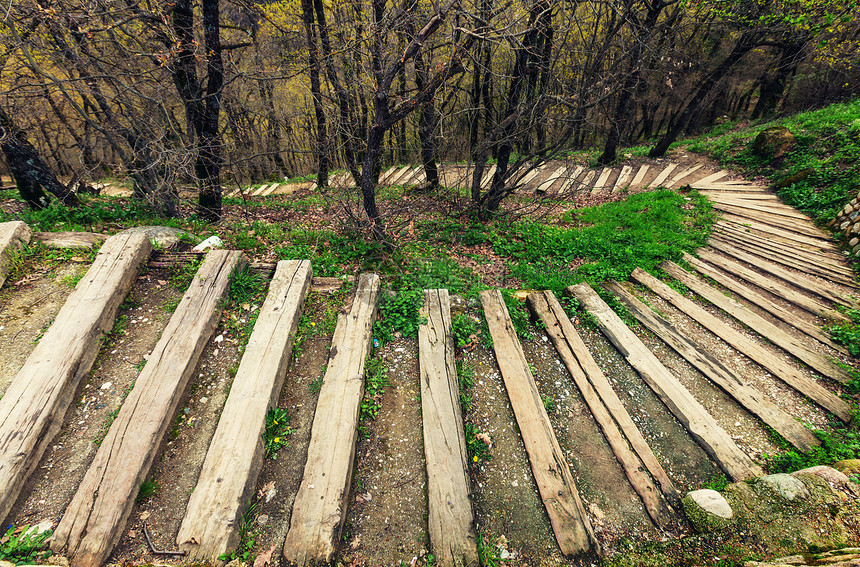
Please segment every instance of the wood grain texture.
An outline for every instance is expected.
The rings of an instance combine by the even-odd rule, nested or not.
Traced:
[[[38,465],[40,458],[59,430],[82,377],[88,374],[99,350],[101,337],[112,328],[117,311],[134,282],[152,247],[145,235],[129,235],[116,235],[105,243],[91,266],[59,311],[53,323],[36,346],[0,401],[0,520],[8,514],[27,478]]]
[[[779,379],[808,397],[819,405],[832,412],[845,422],[850,421],[852,414],[850,406],[840,398],[787,362],[740,333],[732,327],[711,314],[695,303],[646,272],[637,268],[632,274],[633,279],[644,285],[666,300],[737,350],[766,369]]]
[[[424,290],[424,301],[421,314],[428,321],[419,327],[418,337],[424,448],[427,473],[428,522],[431,550],[438,563],[444,567],[478,565],[477,545],[467,460],[467,453],[459,395],[459,386],[455,361],[449,295],[446,289]]]
[[[579,284],[566,289],[585,305],[588,310],[597,319],[600,329],[640,375],[671,412],[684,426],[693,438],[730,478],[739,481],[762,475],[763,471],[747,454],[743,452],[713,418],[678,380],[675,376],[671,374],[638,338],[587,284]]]
[[[178,547],[187,552],[186,560],[215,563],[220,555],[236,547],[238,543],[240,519],[251,499],[264,457],[263,437],[266,414],[277,402],[291,358],[293,341],[302,307],[311,285],[311,265],[309,260],[291,260],[279,262],[233,381],[195,488],[191,495],[177,538]]]
[[[669,175],[677,168],[677,164],[672,163],[666,166],[648,185],[655,188],[661,186],[663,186]]]
[[[845,275],[853,278],[853,272],[844,256],[834,249],[828,250],[821,247],[815,248],[793,242],[787,243],[782,239],[761,235],[757,232],[750,229],[742,229],[735,225],[718,223],[713,226],[714,232],[719,232],[733,238],[738,241],[743,241],[773,248],[776,250],[788,253],[793,253],[808,260],[817,261]]]
[[[641,499],[654,524],[665,530],[679,530],[678,513],[671,509],[670,503],[680,510],[679,495],[604,375],[593,359],[556,298],[551,291],[531,293],[527,299],[533,311],[539,316],[559,355],[570,373],[629,481]],[[580,363],[579,357],[586,357],[585,364]]]
[[[84,232],[35,232],[33,235],[33,241],[41,243],[50,248],[92,248],[100,245],[107,240],[108,236],[100,233]]]
[[[567,556],[579,555],[592,550],[599,554],[599,546],[577,490],[567,462],[559,446],[538,390],[519,342],[500,291],[490,290],[481,292],[481,300],[494,346],[495,354],[525,446],[536,483],[550,520],[557,541],[562,553]]]
[[[349,313],[339,315],[313,422],[307,458],[301,483],[293,505],[290,526],[283,548],[284,557],[289,562],[299,566],[330,563],[336,551],[349,499],[360,405],[364,390],[364,365],[371,348],[371,332],[376,313],[380,278],[374,274],[362,274],[359,278],[357,291]]]
[[[650,165],[644,163],[639,169],[631,182],[630,187],[638,187],[638,185],[642,183],[644,179],[646,174],[650,168]]]
[[[212,250],[207,255],[167,325],[103,441],[52,538],[52,549],[66,553],[74,567],[98,567],[103,564],[122,534],[141,484],[146,478],[161,442],[171,422],[188,381],[194,372],[200,355],[218,324],[222,303],[226,299],[232,271],[246,261],[239,251]]]
[[[655,313],[619,283],[613,281],[604,286],[622,300],[632,314],[644,325],[692,365],[749,411],[775,430],[793,445],[801,450],[806,451],[821,444],[817,438],[801,423],[774,405],[766,396],[744,381],[742,377],[731,370],[722,359],[677,330],[667,321]]]
[[[11,255],[20,250],[29,243],[32,236],[32,232],[27,224],[21,221],[0,222],[0,286],[1,288],[10,270],[10,263]]]

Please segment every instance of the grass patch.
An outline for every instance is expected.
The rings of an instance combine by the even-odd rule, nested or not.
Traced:
[[[135,502],[139,504],[149,499],[158,493],[161,484],[155,479],[149,478],[151,479],[144,480],[139,489]]]
[[[287,446],[286,438],[290,435],[295,432],[295,428],[289,427],[290,417],[285,408],[276,407],[270,409],[267,413],[265,420],[265,429],[263,435],[265,457],[277,460],[277,452],[282,448]]]
[[[383,365],[381,359],[374,357],[369,357],[365,364],[365,392],[360,405],[359,423],[358,430],[361,437],[366,438],[370,436],[369,422],[375,420],[381,408],[382,399],[386,388],[389,384],[387,373],[387,369]]]
[[[854,430],[839,423],[831,423],[831,431],[814,430],[813,434],[821,441],[821,445],[813,448],[808,451],[801,451],[786,445],[783,452],[773,455],[763,455],[764,464],[769,473],[788,473],[814,466],[823,465],[830,465],[841,460],[860,458],[860,432]]]
[[[409,290],[402,290],[396,293],[384,290],[380,295],[378,303],[378,312],[379,316],[373,327],[373,337],[381,346],[393,340],[397,333],[406,338],[417,338],[419,324],[426,323],[426,318],[419,315],[419,310],[423,304],[423,291],[419,288]]]
[[[6,561],[15,565],[32,564],[40,563],[50,557],[53,553],[47,548],[47,539],[52,535],[52,531],[48,530],[37,534],[30,533],[30,525],[17,527],[12,523],[0,540],[0,561]]]

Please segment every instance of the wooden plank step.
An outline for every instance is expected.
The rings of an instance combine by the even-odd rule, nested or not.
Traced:
[[[582,166],[575,166],[573,170],[566,174],[566,178],[564,182],[559,189],[558,194],[561,195],[567,194],[571,190],[579,176],[585,168]]]
[[[349,500],[360,404],[364,389],[363,377],[365,360],[370,352],[372,327],[375,317],[380,281],[376,274],[361,274],[350,313],[339,316],[313,422],[308,453],[301,484],[294,502],[290,524],[283,549],[283,554],[286,560],[300,567],[313,564],[330,563],[336,551]]]
[[[649,515],[656,525],[664,530],[677,529],[678,521],[670,506],[680,509],[679,495],[662,467],[629,415],[552,292],[534,292],[527,297],[533,311],[539,316],[559,355],[565,364],[632,486],[640,497]]]
[[[399,166],[391,166],[390,168],[380,175],[378,181],[378,185],[388,185],[388,180],[394,176],[400,170]]]
[[[750,287],[730,277],[715,267],[684,252],[683,259],[702,275],[711,278],[727,289],[735,293],[790,325],[812,338],[835,349],[844,354],[848,354],[847,349],[831,340],[828,334],[818,326],[790,312]]]
[[[832,289],[827,285],[815,280],[811,275],[791,271],[779,265],[742,251],[735,247],[712,238],[709,242],[709,246],[734,258],[755,266],[759,270],[764,271],[791,284],[835,303],[852,308],[858,307],[856,301]]]
[[[715,253],[711,249],[701,248],[696,251],[700,258],[720,268],[733,275],[740,277],[750,283],[790,302],[815,315],[828,319],[833,319],[839,321],[848,321],[847,317],[823,302],[799,292],[795,286],[782,283],[779,279],[767,277],[743,265],[736,261]]]
[[[641,165],[636,174],[631,181],[630,186],[632,188],[638,187],[642,183],[644,179],[646,174],[650,168],[650,165],[646,164]]]
[[[742,230],[736,225],[720,224],[714,226],[713,230],[727,235],[736,240],[753,244],[770,247],[784,254],[792,254],[809,261],[816,261],[846,276],[853,278],[853,273],[844,257],[834,251],[816,250],[804,245],[790,244],[785,243],[782,239],[766,237],[752,230]]]
[[[706,185],[716,181],[728,175],[728,171],[724,170],[720,170],[692,183],[690,187],[697,188],[697,185]]]
[[[468,469],[468,459],[459,398],[459,385],[455,362],[449,294],[447,289],[424,290],[424,301],[421,314],[428,321],[419,327],[419,360],[424,448],[427,469],[428,529],[432,553],[440,565],[447,566],[479,565]]]
[[[585,175],[579,185],[578,191],[585,191],[589,190],[597,174],[596,170],[589,170]]]
[[[752,192],[750,193],[760,192],[768,194],[768,187],[757,185],[750,183],[718,182],[714,182],[706,184],[696,183],[696,189],[705,190],[716,192]]]
[[[750,208],[764,212],[786,213],[786,216],[790,216],[801,219],[809,220],[809,218],[790,206],[775,198],[767,200],[745,198],[734,194],[720,193],[714,193],[710,199],[726,204],[733,205],[745,208]]]
[[[0,521],[6,517],[30,474],[37,466],[45,450],[59,431],[63,420],[82,377],[89,373],[99,349],[101,336],[112,328],[117,311],[134,282],[141,266],[151,253],[151,245],[146,235],[125,233],[111,237],[100,250],[94,262],[63,305],[54,320],[14,378],[0,401]]]
[[[660,264],[660,268],[667,272],[690,289],[740,322],[748,326],[755,332],[825,376],[844,384],[852,378],[841,368],[820,352],[804,338],[797,337],[788,333],[770,321],[753,312],[737,301],[701,280],[671,261],[666,261]]]
[[[406,166],[402,173],[393,179],[390,183],[390,185],[399,186],[404,185],[406,180],[412,176],[417,171],[418,167]]]
[[[803,221],[799,219],[792,219],[751,210],[722,204],[718,202],[712,202],[713,207],[718,210],[728,213],[735,217],[752,220],[806,236],[825,240],[830,238],[828,235],[816,227],[809,221]]]
[[[48,247],[64,249],[71,248],[92,248],[100,245],[106,241],[109,236],[105,234],[100,233],[69,231],[61,232],[34,232],[32,235],[32,242],[38,242]]]
[[[562,553],[567,556],[578,555],[593,550],[600,554],[599,545],[577,490],[566,459],[559,446],[527,361],[515,333],[514,328],[500,291],[488,290],[480,293],[484,312],[493,341],[495,354],[525,446],[538,489],[546,509],[557,541]]]
[[[698,164],[677,174],[668,182],[667,187],[671,188],[675,186],[688,177],[700,169],[705,165],[703,164]]]
[[[745,214],[750,215],[755,219],[754,213],[762,213],[766,216],[771,215],[802,221],[803,224],[812,222],[810,218],[802,214],[790,207],[773,204],[774,205],[764,205],[751,202],[740,202],[736,199],[730,199],[718,197],[712,199],[715,207],[725,207],[725,210],[732,212],[742,208],[745,212],[736,214]],[[786,223],[785,219],[779,219],[781,221]]]
[[[729,224],[740,230],[753,230],[765,237],[770,238],[777,238],[786,243],[793,245],[798,244],[814,250],[818,249],[839,252],[830,239],[823,239],[815,237],[809,237],[766,224],[724,213],[716,224],[721,225]]]
[[[612,189],[612,193],[616,193],[622,190],[625,186],[630,178],[632,171],[632,166],[624,165],[621,169],[618,177]]]
[[[75,567],[98,567],[103,564],[120,538],[140,487],[148,473],[164,435],[169,427],[188,381],[195,370],[200,354],[214,331],[220,318],[221,306],[227,295],[232,272],[246,260],[239,251],[212,250],[208,254],[163,332],[161,337],[106,435],[53,536],[51,546],[56,552],[65,552]]]
[[[838,268],[833,268],[827,265],[823,258],[817,262],[811,259],[804,258],[801,252],[797,251],[793,254],[788,251],[780,250],[772,246],[767,246],[735,238],[720,231],[716,231],[711,234],[710,240],[734,247],[744,252],[781,265],[852,288],[855,284],[853,277],[845,274]]]
[[[673,305],[734,348],[769,371],[776,377],[812,400],[822,407],[832,412],[844,421],[849,422],[852,416],[851,407],[837,396],[781,358],[769,352],[759,344],[744,336],[730,326],[711,314],[691,300],[687,298],[641,269],[637,268],[632,274],[633,278]]]
[[[1,288],[10,270],[12,255],[29,243],[32,236],[31,230],[27,224],[21,221],[0,222],[0,286]]]
[[[692,365],[749,411],[775,430],[794,446],[801,450],[806,451],[821,444],[817,438],[801,423],[777,407],[765,396],[728,367],[723,360],[677,330],[667,321],[639,300],[634,295],[618,282],[612,281],[603,286],[620,299],[638,320]]]
[[[692,186],[702,194],[712,198],[730,194],[734,198],[746,201],[752,201],[768,203],[781,203],[782,201],[775,195],[770,193],[757,191],[755,192],[733,192],[729,193],[724,191],[717,191],[706,189],[696,183]]]
[[[312,281],[310,260],[288,260],[278,262],[276,270],[230,390],[196,485],[189,501],[177,537],[179,549],[187,552],[186,560],[216,564],[220,555],[238,547],[240,520],[254,490],[264,456],[263,437],[266,414],[277,402],[290,361],[293,338],[297,329],[300,312]]]
[[[557,182],[566,169],[567,165],[562,165],[554,170],[550,173],[549,177],[538,186],[535,190],[536,193],[544,193],[549,192],[550,188]]]
[[[521,179],[519,183],[520,187],[524,187],[527,185],[536,177],[542,172],[544,167],[541,163],[541,165],[536,166],[531,170],[526,173]]]
[[[489,188],[493,178],[497,169],[497,164],[493,163],[487,171],[484,178],[481,183],[481,189],[485,190]]]
[[[601,173],[592,189],[592,193],[603,191],[608,182],[609,178],[612,173],[612,167],[604,167]]]
[[[677,164],[671,163],[664,168],[648,185],[649,187],[653,187],[655,188],[664,185],[666,180],[671,173],[677,168]]]
[[[585,283],[567,287],[568,292],[579,300],[596,319],[601,330],[673,414],[684,426],[693,438],[730,478],[739,481],[762,475],[764,471],[743,452],[705,409],[678,380],[647,348],[599,296]]]

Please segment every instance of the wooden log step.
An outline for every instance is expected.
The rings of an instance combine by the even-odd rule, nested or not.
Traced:
[[[590,190],[591,185],[593,182],[597,174],[596,170],[589,170],[583,178],[579,186],[579,190],[582,191]]]
[[[558,194],[561,195],[567,194],[570,190],[571,191],[579,175],[586,169],[582,166],[575,166],[567,175],[566,179],[562,185],[559,189]]]
[[[817,261],[847,276],[854,275],[844,257],[835,251],[815,250],[806,245],[788,244],[779,238],[773,237],[768,238],[755,231],[749,229],[743,230],[735,225],[727,224],[715,224],[714,230],[725,234],[736,240],[756,244],[762,246],[769,246],[783,253],[793,253],[807,260]]]
[[[550,520],[557,541],[562,553],[567,556],[579,555],[592,550],[599,554],[600,548],[575,485],[566,459],[559,446],[522,348],[517,339],[514,328],[500,291],[488,290],[480,293],[484,312],[493,341],[495,354],[525,446],[536,483]]]
[[[767,277],[731,259],[715,253],[711,249],[701,248],[696,251],[700,258],[720,268],[733,275],[740,277],[748,282],[790,302],[813,314],[824,318],[842,321],[848,321],[847,317],[823,302],[802,293],[795,286],[784,283],[777,279]]]
[[[759,212],[764,217],[773,215],[785,218],[777,219],[783,222],[791,222],[791,220],[801,221],[801,224],[812,224],[812,221],[806,216],[789,207],[784,207],[755,204],[739,203],[735,200],[716,197],[718,198],[712,199],[714,207],[731,212],[757,218]]]
[[[489,188],[493,178],[497,169],[497,164],[492,164],[490,168],[488,169],[486,174],[484,178],[481,183],[481,189],[485,190]]]
[[[309,260],[288,260],[278,262],[274,277],[250,337],[204,461],[198,481],[189,501],[177,538],[178,547],[187,553],[186,560],[216,564],[219,556],[237,547],[241,517],[251,499],[264,457],[263,436],[267,411],[277,403],[290,361],[292,345],[301,309],[311,284],[311,268]]]
[[[550,188],[556,183],[563,174],[567,167],[566,165],[562,165],[551,172],[546,180],[541,183],[535,190],[535,192],[540,193],[545,193],[549,192]]]
[[[103,564],[122,535],[140,486],[148,474],[164,435],[169,427],[188,381],[195,370],[200,354],[212,335],[220,318],[221,308],[229,290],[230,274],[246,260],[240,251],[214,250],[209,252],[164,330],[162,335],[105,437],[53,536],[51,544],[53,550],[66,553],[75,567],[98,567]]]
[[[572,286],[566,289],[581,302],[596,319],[602,332],[634,368],[670,411],[684,426],[693,438],[730,478],[739,481],[762,475],[764,471],[743,452],[705,409],[678,380],[647,348],[639,339],[590,287],[585,283]]]
[[[776,215],[769,214],[733,206],[729,205],[724,205],[718,202],[713,202],[713,207],[718,210],[728,213],[734,217],[751,220],[800,234],[809,237],[819,238],[825,240],[829,239],[828,235],[816,227],[809,221],[802,221],[799,219],[790,219]]]
[[[638,187],[643,181],[647,173],[651,166],[647,164],[642,164],[630,184],[631,187]]]
[[[665,342],[687,361],[750,412],[775,430],[794,446],[801,450],[806,451],[821,444],[817,438],[802,424],[780,409],[765,396],[728,367],[723,360],[677,330],[667,321],[644,304],[618,282],[613,281],[604,286],[621,300],[632,314],[647,328]]]
[[[754,265],[758,269],[766,272],[802,289],[838,304],[853,308],[857,307],[857,301],[834,290],[825,284],[815,280],[812,276],[802,273],[790,271],[776,264],[740,250],[736,247],[727,244],[716,239],[709,240],[709,246],[738,260]]]
[[[117,311],[134,282],[151,249],[149,239],[143,234],[126,234],[111,237],[100,250],[94,262],[60,309],[54,320],[14,378],[0,401],[0,521],[6,517],[29,476],[37,466],[45,450],[58,433],[82,377],[89,373],[99,349],[101,336],[112,328]]]
[[[371,348],[372,325],[375,318],[380,279],[376,274],[361,274],[350,313],[339,316],[313,422],[308,453],[301,484],[295,499],[283,553],[287,561],[299,566],[330,563],[337,549],[349,499],[360,405],[364,390],[364,365]]]
[[[706,185],[715,182],[720,179],[728,175],[728,171],[724,170],[719,171],[711,174],[691,184],[691,187],[695,188],[699,185]]]
[[[676,174],[667,184],[669,188],[673,187],[680,183],[684,179],[685,179],[700,169],[705,165],[703,164],[698,164],[696,165]]]
[[[715,267],[684,252],[683,259],[702,275],[711,278],[724,287],[735,293],[814,339],[844,354],[848,354],[847,349],[831,340],[828,334],[818,326],[792,313],[750,287],[730,277]]]
[[[419,327],[419,361],[424,447],[427,473],[428,529],[432,553],[441,566],[478,566],[478,556],[468,468],[468,459],[459,398],[459,386],[455,362],[449,295],[446,289],[424,290],[422,315],[428,321]]]
[[[622,190],[625,186],[630,178],[632,171],[632,166],[624,165],[621,169],[612,190],[613,193],[616,193]]]
[[[708,184],[697,183],[695,189],[704,190],[715,192],[727,193],[734,192],[751,192],[749,193],[759,192],[766,193],[769,189],[766,187],[749,183],[718,182],[706,183]]]
[[[535,166],[522,177],[518,185],[522,187],[526,186],[536,177],[543,171],[543,165]]]
[[[712,198],[716,198],[725,195],[730,195],[734,198],[739,200],[769,203],[783,203],[776,195],[762,191],[750,192],[745,192],[737,191],[729,192],[707,189],[698,183],[693,183],[692,188],[697,190],[702,194]]]
[[[649,183],[648,186],[656,188],[664,185],[669,175],[677,168],[677,164],[673,163],[668,165],[656,176],[654,180]]]
[[[709,241],[719,242],[727,246],[733,247],[741,251],[801,272],[818,277],[849,287],[855,286],[853,278],[844,274],[841,270],[829,267],[824,261],[815,261],[804,258],[800,252],[793,253],[782,251],[777,248],[734,238],[719,231],[713,232]]]
[[[528,301],[532,309],[540,318],[556,349],[576,384],[633,488],[639,495],[654,524],[665,530],[677,529],[678,521],[670,506],[674,506],[680,510],[680,501],[678,493],[639,431],[552,292],[546,291],[529,294]]]
[[[810,221],[809,217],[801,213],[795,209],[776,200],[766,201],[739,198],[733,195],[721,194],[715,194],[711,199],[722,204],[744,208],[765,213],[775,214],[802,220]]]
[[[33,232],[31,241],[40,243],[48,247],[53,248],[65,249],[72,248],[83,248],[90,249],[99,246],[107,240],[109,235],[100,233],[68,231],[66,232]]]
[[[641,269],[637,268],[632,274],[633,278],[673,305],[731,346],[766,369],[775,376],[822,407],[832,412],[845,422],[851,421],[852,413],[851,407],[837,396],[781,358],[771,353],[759,344],[744,336],[730,326],[711,314],[691,300],[687,298]]]
[[[592,193],[600,192],[604,190],[612,173],[612,167],[604,167],[600,175],[592,188]]]
[[[723,213],[722,218],[715,224],[720,225],[729,224],[740,230],[753,230],[762,235],[769,238],[773,237],[790,244],[798,244],[813,249],[836,250],[831,240],[809,237],[762,223]]]
[[[0,286],[1,288],[10,270],[10,266],[13,254],[20,250],[29,243],[32,236],[31,230],[27,224],[21,221],[0,222]]]
[[[666,261],[660,264],[661,268],[696,293],[731,316],[788,353],[806,364],[824,376],[845,384],[851,379],[847,372],[838,366],[804,338],[797,337],[785,331],[770,321],[753,312],[739,302],[706,283],[671,261]]]

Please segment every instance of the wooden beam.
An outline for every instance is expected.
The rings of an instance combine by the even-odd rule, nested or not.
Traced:
[[[579,176],[584,170],[584,166],[575,166],[572,172],[568,173],[564,182],[559,189],[558,194],[563,195],[569,192],[573,186]]]
[[[650,168],[650,165],[646,164],[642,164],[631,182],[630,186],[633,188],[637,187],[641,183],[642,183],[647,172]]]
[[[612,172],[612,167],[604,167],[601,173],[592,189],[592,193],[602,191],[605,187],[607,183]]]
[[[287,561],[298,566],[330,563],[337,549],[349,499],[360,405],[364,390],[364,365],[371,348],[372,327],[375,317],[380,280],[376,274],[362,274],[359,278],[358,287],[349,313],[339,315],[333,338],[327,367],[316,408],[302,481],[295,499],[283,553]]]
[[[684,179],[691,175],[700,169],[705,165],[703,164],[698,164],[685,170],[677,174],[671,179],[667,185],[670,188],[674,186]]]
[[[590,186],[597,174],[596,170],[589,170],[583,178],[577,191],[584,191],[590,189]]]
[[[809,237],[828,240],[830,237],[807,220],[788,218],[783,216],[759,212],[744,208],[724,204],[718,201],[712,201],[714,208],[724,212],[736,218],[751,220]]]
[[[227,296],[232,272],[246,261],[240,251],[212,250],[208,254],[167,325],[128,397],[124,402],[55,531],[51,541],[52,550],[66,554],[74,567],[99,567],[104,563],[121,536],[142,482],[146,479],[161,442],[170,425],[188,381],[195,370],[199,357],[218,324],[222,305]]]
[[[424,301],[421,314],[428,321],[419,327],[419,360],[424,448],[427,469],[428,529],[432,553],[439,564],[445,567],[479,565],[468,469],[468,459],[459,398],[459,385],[455,361],[449,295],[446,289],[424,290]]]
[[[658,187],[663,185],[670,174],[677,168],[677,164],[671,163],[664,168],[655,178],[649,185],[651,187]]]
[[[533,311],[539,316],[559,355],[565,364],[632,486],[640,497],[654,524],[665,530],[678,530],[678,519],[669,504],[680,510],[680,501],[678,493],[619,399],[609,382],[594,360],[557,300],[551,291],[531,293],[527,299]]]
[[[43,243],[46,247],[63,249],[70,248],[91,248],[99,246],[107,240],[109,236],[105,234],[88,232],[78,232],[70,231],[68,232],[37,232],[33,233],[33,241]]]
[[[722,359],[677,330],[672,325],[641,302],[619,283],[614,281],[603,286],[621,299],[634,317],[665,342],[687,361],[750,412],[775,430],[794,446],[805,452],[820,444],[817,438],[801,423],[777,407],[765,396],[728,367]]]
[[[178,548],[187,552],[186,561],[216,564],[220,555],[235,548],[239,542],[239,525],[245,509],[252,497],[264,456],[263,436],[267,411],[276,405],[291,358],[292,346],[301,310],[311,284],[311,265],[309,260],[286,260],[279,263],[232,384],[195,488],[191,495],[177,538]]]
[[[549,192],[550,188],[558,181],[566,169],[566,165],[562,165],[551,172],[547,179],[540,184],[534,191],[538,193],[544,192],[543,193]]]
[[[480,293],[481,300],[494,346],[494,351],[525,446],[537,486],[546,509],[557,541],[562,553],[567,556],[579,555],[592,550],[600,554],[600,548],[575,485],[566,459],[560,448],[512,323],[500,291],[488,290]]]
[[[624,165],[621,169],[612,190],[613,193],[616,193],[622,190],[629,179],[632,171],[632,167],[628,165]]]
[[[772,235],[781,238],[790,243],[796,242],[804,245],[827,250],[837,250],[833,244],[832,240],[802,235],[792,231],[786,230],[764,223],[730,214],[723,213],[717,224],[729,223],[736,226],[741,229],[752,229],[770,236]]]
[[[697,184],[703,184],[701,185],[709,184],[718,180],[728,175],[728,171],[724,170],[720,170],[701,179],[690,185],[695,189]]]
[[[601,330],[673,414],[684,426],[693,438],[730,478],[736,481],[749,479],[763,474],[762,469],[752,461],[680,382],[672,375],[598,295],[585,283],[568,287],[567,291],[581,302],[596,319]]]
[[[695,303],[641,269],[637,268],[631,275],[635,280],[646,286],[734,348],[769,371],[775,376],[822,407],[832,412],[845,422],[851,421],[852,416],[851,407],[837,396],[784,360],[768,351],[759,344],[742,335],[738,331],[709,313]]]
[[[750,229],[743,230],[736,225],[718,223],[713,226],[714,232],[719,232],[728,235],[736,240],[756,244],[760,246],[769,246],[783,253],[794,253],[807,260],[812,261],[817,260],[823,263],[828,267],[844,275],[853,277],[854,273],[843,255],[833,251],[819,249],[815,250],[810,247],[796,243],[789,244],[778,238],[764,236]]]
[[[137,277],[139,270],[151,251],[149,239],[143,234],[115,235],[104,244],[92,265],[63,305],[54,320],[14,378],[0,401],[0,521],[6,517],[29,476],[37,466],[42,455],[59,431],[82,377],[89,373],[100,346],[100,337],[111,329],[118,309]]]
[[[10,270],[11,256],[28,244],[32,236],[31,230],[27,224],[21,221],[0,222],[0,286],[1,288]]]

